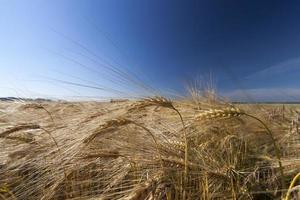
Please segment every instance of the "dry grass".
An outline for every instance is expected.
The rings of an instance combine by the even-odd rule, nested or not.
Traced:
[[[281,199],[287,195],[294,195],[287,188],[294,176],[299,173],[300,163],[300,154],[299,145],[300,137],[298,127],[300,106],[279,106],[231,105],[217,100],[210,95],[208,100],[203,97],[199,100],[196,93],[192,100],[187,99],[172,101],[163,97],[153,97],[136,101],[122,101],[102,103],[91,102],[77,103],[46,102],[41,105],[34,104],[6,103],[0,119],[5,123],[0,128],[0,199],[125,199],[129,200],[149,199]],[[295,178],[290,187],[297,185]],[[40,112],[41,108],[47,112]]]

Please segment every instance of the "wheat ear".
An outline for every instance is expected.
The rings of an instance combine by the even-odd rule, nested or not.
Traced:
[[[85,138],[83,142],[87,144],[87,145],[99,135],[102,133],[103,133],[104,130],[108,128],[113,127],[123,126],[131,123],[131,121],[127,119],[123,118],[116,118],[118,119],[114,119],[110,120],[99,126],[95,132],[87,138],[86,139]]]
[[[261,124],[262,124],[271,140],[273,144],[278,162],[279,167],[281,175],[281,179],[282,187],[285,187],[284,174],[283,168],[281,160],[281,152],[279,147],[273,135],[271,130],[269,128],[262,120],[257,117],[247,113],[244,111],[236,107],[226,107],[228,108],[220,109],[211,109],[207,111],[205,111],[195,116],[195,121],[198,122],[204,120],[222,119],[242,116],[246,116],[256,120],[257,121]]]
[[[242,115],[246,113],[238,108],[234,107],[227,107],[229,108],[221,109],[211,109],[203,112],[197,115],[196,115],[195,119],[196,121],[209,120],[215,119],[226,118],[237,117]]]
[[[122,126],[130,124],[132,124],[143,129],[144,130],[150,135],[152,139],[155,144],[157,152],[161,161],[161,166],[163,169],[163,162],[161,153],[159,149],[159,145],[154,135],[149,129],[142,125],[138,123],[128,119],[120,117],[120,118],[110,120],[106,122],[97,129],[94,133],[84,140],[84,143],[86,143],[85,147],[89,145],[89,143],[93,140],[105,130],[108,128]]]
[[[154,96],[156,97],[151,97],[145,98],[139,101],[139,102],[132,108],[128,110],[134,110],[143,108],[153,106],[159,106],[173,109],[174,105],[173,107],[172,101],[166,98],[158,96]]]

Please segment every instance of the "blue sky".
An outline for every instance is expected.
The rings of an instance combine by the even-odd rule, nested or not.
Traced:
[[[174,0],[98,0],[29,0],[25,1],[7,0],[0,0],[0,96],[40,97],[53,98],[98,97],[136,96],[138,94],[148,94],[159,91],[166,94],[184,94],[185,85],[196,79],[212,75],[221,94],[236,100],[250,100],[267,101],[300,101],[300,22],[300,3],[296,1],[283,1],[271,0],[267,1],[213,0],[178,1]],[[94,89],[83,87],[87,85],[95,87]],[[70,82],[78,84],[70,86]]]

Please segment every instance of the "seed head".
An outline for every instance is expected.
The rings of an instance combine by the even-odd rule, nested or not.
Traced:
[[[237,117],[244,114],[244,112],[238,108],[234,107],[227,107],[229,108],[221,109],[211,109],[203,112],[197,115],[195,118],[196,121],[204,120],[208,120],[222,118],[226,118]]]

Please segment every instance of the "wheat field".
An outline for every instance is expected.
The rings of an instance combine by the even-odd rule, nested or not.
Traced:
[[[95,199],[99,200],[114,199],[137,200],[163,199],[167,200],[196,199],[298,199],[297,179],[291,184],[292,179],[300,172],[300,135],[299,131],[300,115],[300,105],[235,104],[215,99],[189,97],[171,100],[163,97],[150,97],[145,99],[127,100],[114,100],[107,102],[24,101],[0,102],[0,199]]]

